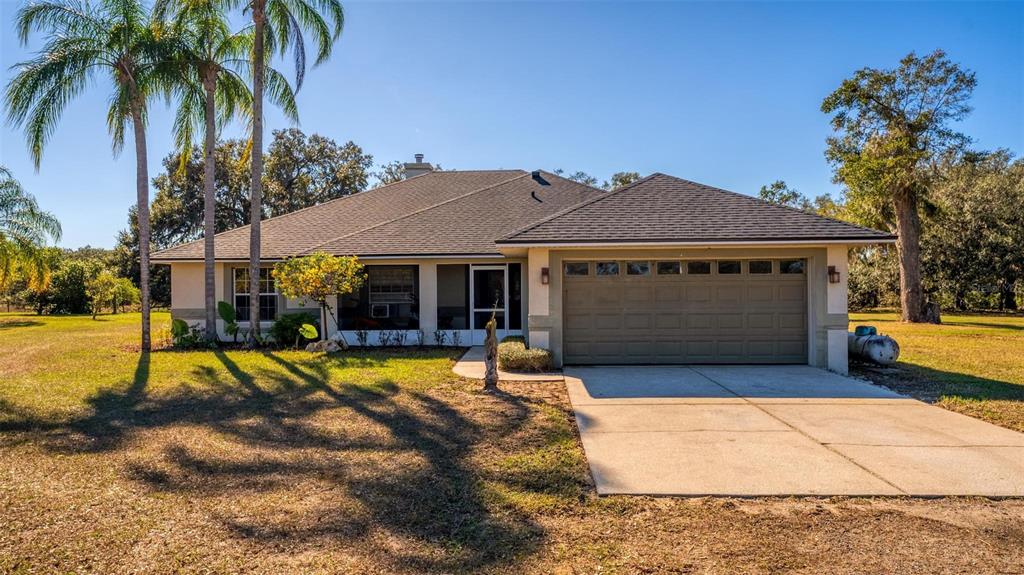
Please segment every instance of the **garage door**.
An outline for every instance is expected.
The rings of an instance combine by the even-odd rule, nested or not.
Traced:
[[[807,324],[806,261],[792,260],[690,260],[678,261],[636,260],[565,261],[563,265],[564,362],[572,364],[733,363],[807,363]]]

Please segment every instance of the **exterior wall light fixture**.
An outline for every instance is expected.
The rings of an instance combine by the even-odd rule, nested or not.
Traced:
[[[542,285],[548,285],[550,282],[550,272],[548,267],[541,267],[541,273],[540,277]]]
[[[828,266],[828,279],[830,284],[836,284],[840,283],[840,272],[836,270],[836,266]]]

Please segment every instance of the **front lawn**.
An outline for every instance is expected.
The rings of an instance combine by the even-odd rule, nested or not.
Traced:
[[[137,315],[58,318],[0,314],[0,573],[218,573],[222,572],[387,573],[775,573],[1016,572],[1024,561],[1024,502],[971,499],[676,499],[595,495],[562,384],[503,384],[504,394],[491,396],[451,373],[455,350],[349,352],[327,356],[294,351],[156,352],[140,358],[137,348]],[[167,325],[167,314],[157,314],[155,325]]]
[[[894,337],[901,346],[900,360],[895,369],[855,368],[854,372],[902,392],[956,411],[1024,432],[1024,316],[992,315],[944,315],[942,325],[901,323],[896,313],[869,312],[850,314],[850,329],[861,324],[874,325],[883,333]]]

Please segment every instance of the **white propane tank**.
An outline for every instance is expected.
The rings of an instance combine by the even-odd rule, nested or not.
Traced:
[[[898,343],[891,337],[877,334],[875,328],[868,326],[858,326],[856,333],[848,333],[848,349],[851,356],[858,359],[882,365],[890,365],[895,363],[899,357],[900,349]]]

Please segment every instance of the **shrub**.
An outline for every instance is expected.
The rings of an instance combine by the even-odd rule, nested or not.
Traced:
[[[237,322],[237,316],[235,308],[229,303],[225,301],[219,301],[217,307],[218,314],[225,324],[225,332],[233,337],[233,341],[237,341],[237,337],[240,331],[240,328]]]
[[[297,347],[302,337],[301,329],[304,324],[310,324],[319,328],[318,320],[312,314],[306,313],[295,313],[293,314],[283,314],[278,316],[270,329],[270,336],[280,345],[289,345]]]
[[[216,342],[206,338],[204,329],[198,326],[191,326],[186,322],[178,318],[172,319],[171,330],[171,334],[174,347],[181,349],[186,349],[207,348],[211,349],[216,348]]]
[[[527,348],[522,337],[510,336],[503,339],[498,348],[498,360],[499,368],[506,371],[530,371],[539,372],[551,370],[552,358],[550,351],[542,349],[535,349]]]
[[[446,345],[447,339],[447,332],[443,330],[434,330],[434,340],[436,345],[442,347]]]

